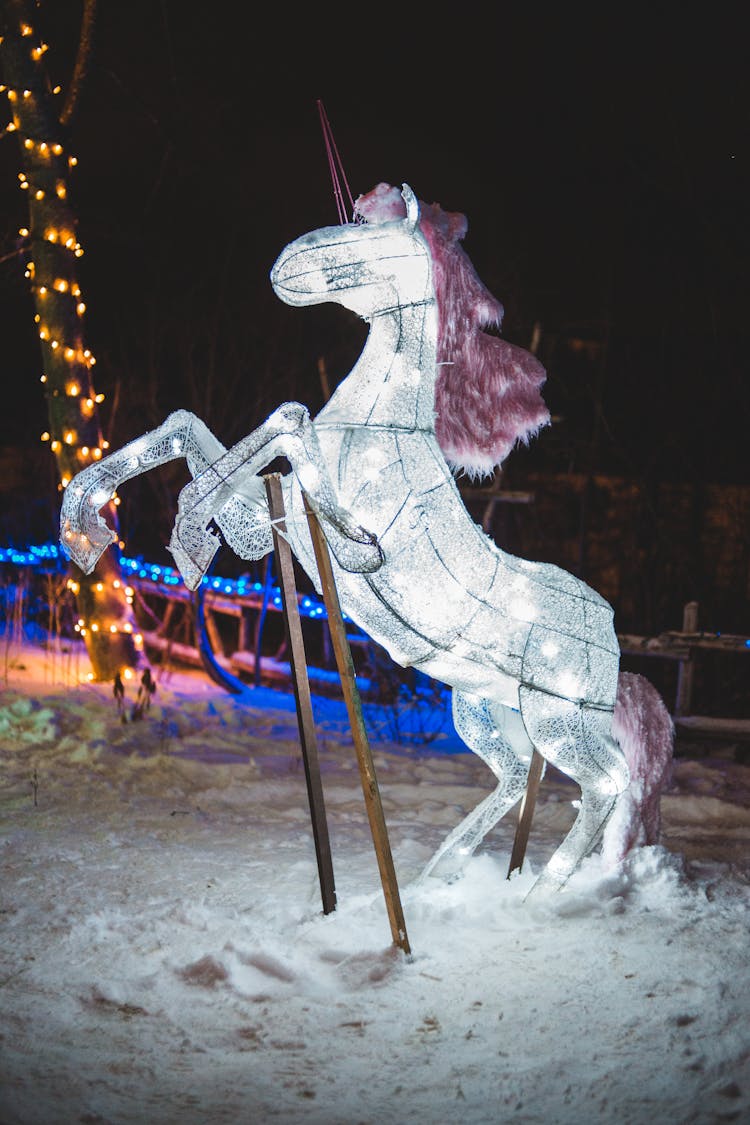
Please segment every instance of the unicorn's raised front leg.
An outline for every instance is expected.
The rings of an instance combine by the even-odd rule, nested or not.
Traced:
[[[455,690],[452,697],[454,725],[461,738],[490,768],[499,780],[496,789],[465,817],[443,842],[416,881],[420,883],[430,876],[455,878],[487,834],[520,799],[524,792],[533,746],[528,737],[519,713],[494,701]]]
[[[265,486],[261,478],[254,474],[238,472],[232,479],[232,495],[213,517],[227,544],[238,557],[247,560],[258,560],[273,550],[273,536]]]
[[[574,824],[529,892],[535,896],[543,892],[561,889],[597,843],[620,795],[629,785],[629,771],[623,754],[611,734],[612,711],[575,702],[522,686],[519,695],[524,722],[534,743],[547,760],[576,781],[581,790],[581,805]]]
[[[184,456],[193,475],[201,472],[225,452],[224,447],[199,418],[187,411],[180,410],[169,415],[162,425],[127,444],[120,450],[85,468],[72,479],[64,494],[60,520],[60,536],[63,549],[85,573],[91,573],[104,550],[118,538],[99,514],[99,510],[110,501],[116,489],[126,481],[153,468]]]
[[[208,529],[209,522],[219,518],[232,494],[240,493],[260,470],[279,455],[287,458],[317,513],[322,517],[332,552],[343,569],[360,572],[372,572],[382,565],[383,557],[375,536],[357,522],[339,503],[308,410],[299,403],[287,403],[280,407],[258,428],[228,451],[182,490],[179,499],[178,514],[169,548],[188,587],[196,588],[207,569],[219,545],[219,538]]]

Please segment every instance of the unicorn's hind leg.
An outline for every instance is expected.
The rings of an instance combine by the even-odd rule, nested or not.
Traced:
[[[467,815],[442,843],[419,877],[418,883],[430,875],[449,876],[458,874],[487,834],[523,795],[533,746],[526,733],[519,713],[493,700],[454,690],[452,700],[455,728],[462,739],[489,767],[499,780],[495,790]]]
[[[575,702],[522,686],[519,696],[524,724],[534,744],[546,759],[578,783],[581,790],[581,802],[578,815],[570,831],[549,861],[529,893],[560,889],[596,845],[619,796],[629,784],[629,771],[623,754],[611,734],[612,711]]]

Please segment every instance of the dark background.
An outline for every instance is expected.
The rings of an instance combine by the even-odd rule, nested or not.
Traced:
[[[98,390],[106,393],[101,420],[114,449],[182,405],[197,411],[226,443],[235,440],[286,398],[301,398],[314,412],[323,402],[317,360],[323,356],[332,386],[348,372],[363,343],[364,327],[338,306],[295,311],[278,302],[267,275],[282,246],[305,231],[337,222],[316,102],[323,99],[354,197],[382,181],[410,184],[420,198],[469,216],[465,247],[484,282],[506,304],[505,337],[528,347],[535,322],[542,326],[540,355],[549,373],[545,396],[558,422],[508,461],[508,470],[599,471],[658,481],[750,483],[746,437],[750,408],[747,376],[748,92],[746,53],[733,6],[650,5],[594,11],[573,5],[458,5],[444,12],[417,6],[373,10],[331,6],[187,5],[180,0],[100,0],[94,55],[69,142],[80,160],[70,185],[85,254],[80,267]],[[13,406],[0,415],[0,445],[35,446],[47,422],[32,311],[18,258],[0,264],[2,384]],[[68,82],[82,9],[79,0],[40,5],[36,20],[51,48],[45,58],[53,82]],[[27,202],[17,189],[18,143],[9,135],[0,146],[3,254],[12,252]],[[146,485],[133,482],[122,518],[131,535],[166,540],[172,516],[171,479],[165,477],[162,512],[146,521],[140,511]]]

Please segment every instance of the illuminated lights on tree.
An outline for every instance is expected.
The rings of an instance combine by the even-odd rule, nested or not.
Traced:
[[[40,436],[57,460],[61,493],[84,466],[100,462],[109,444],[103,439],[96,407],[105,397],[94,388],[92,372],[97,360],[84,341],[83,319],[86,308],[75,267],[84,252],[76,233],[76,219],[69,205],[67,178],[77,159],[66,151],[61,115],[51,106],[52,90],[43,64],[48,45],[37,41],[24,0],[4,0],[0,13],[3,21],[0,54],[11,117],[7,131],[17,134],[22,161],[18,182],[28,204],[29,222],[19,232],[26,261],[25,274],[32,294],[43,365],[42,382],[48,406],[49,426]],[[132,608],[114,581],[120,577],[116,559],[107,558],[97,570],[98,583],[82,575],[72,579],[83,624],[79,632],[86,640],[95,679],[111,679],[116,671],[136,662]],[[112,492],[106,505],[114,522],[118,498]],[[94,6],[85,4],[87,14]]]

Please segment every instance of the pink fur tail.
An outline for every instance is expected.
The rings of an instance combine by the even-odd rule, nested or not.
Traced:
[[[661,792],[671,780],[674,743],[674,726],[664,701],[650,682],[643,676],[622,672],[619,677],[612,731],[625,755],[631,776],[629,787],[621,796],[605,828],[602,843],[602,859],[605,870],[617,866],[634,848],[656,844],[659,840],[661,824],[660,804]]]

